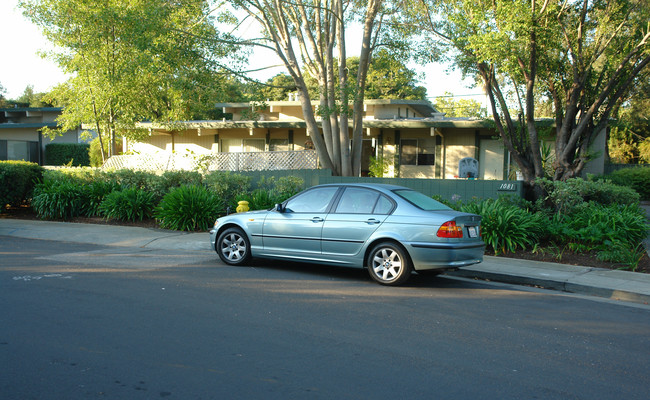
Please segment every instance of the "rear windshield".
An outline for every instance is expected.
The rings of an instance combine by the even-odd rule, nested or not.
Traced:
[[[394,193],[408,201],[417,207],[426,211],[450,210],[451,208],[443,204],[438,201],[419,192],[412,190],[407,190],[401,189],[399,190],[395,190]]]

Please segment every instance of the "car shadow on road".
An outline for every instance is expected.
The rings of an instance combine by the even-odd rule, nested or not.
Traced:
[[[322,278],[331,280],[338,279],[348,282],[353,281],[381,286],[372,280],[365,268],[340,267],[294,261],[278,260],[254,259],[250,266],[256,268],[267,268],[271,269],[297,273],[305,279],[312,279],[316,276]],[[443,274],[435,276],[429,275],[420,275],[415,272],[411,276],[407,282],[399,287],[408,288],[455,289],[463,289],[461,288],[473,289],[485,287],[486,283],[478,281],[461,280],[447,276]]]

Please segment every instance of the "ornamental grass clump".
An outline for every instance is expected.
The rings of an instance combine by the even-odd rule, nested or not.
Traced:
[[[215,193],[203,186],[195,185],[188,185],[173,189],[165,195],[159,205],[155,210],[155,216],[162,228],[184,231],[207,231],[212,225],[217,217],[224,213],[224,201]]]
[[[107,219],[117,219],[123,221],[142,221],[152,217],[155,206],[155,198],[153,194],[135,187],[131,187],[120,191],[114,191],[108,194],[101,203],[99,207],[99,214]]]
[[[31,206],[39,218],[51,220],[68,220],[79,215],[82,209],[83,199],[81,187],[73,182],[65,180],[51,180],[35,185]]]
[[[115,191],[119,191],[120,187],[117,183],[109,181],[102,181],[100,180],[81,186],[82,203],[81,207],[80,214],[89,217],[100,216],[100,207],[106,196]]]
[[[513,252],[519,249],[525,249],[535,243],[543,230],[544,216],[539,213],[532,214],[516,205],[500,200],[488,199],[483,201],[470,203],[462,206],[461,211],[480,215],[482,217],[481,224],[482,237],[487,246],[492,248],[495,255],[502,253]]]

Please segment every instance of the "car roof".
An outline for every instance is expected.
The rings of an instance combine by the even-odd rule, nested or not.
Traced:
[[[350,187],[350,186],[359,187],[364,187],[368,188],[381,189],[389,191],[400,189],[414,190],[403,186],[381,183],[374,183],[358,182],[356,183],[336,183],[320,184],[313,187],[341,186]]]

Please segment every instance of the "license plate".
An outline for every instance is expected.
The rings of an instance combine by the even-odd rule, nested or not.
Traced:
[[[476,238],[478,236],[477,233],[477,228],[474,226],[470,226],[469,228],[468,226],[469,237],[472,238]]]

